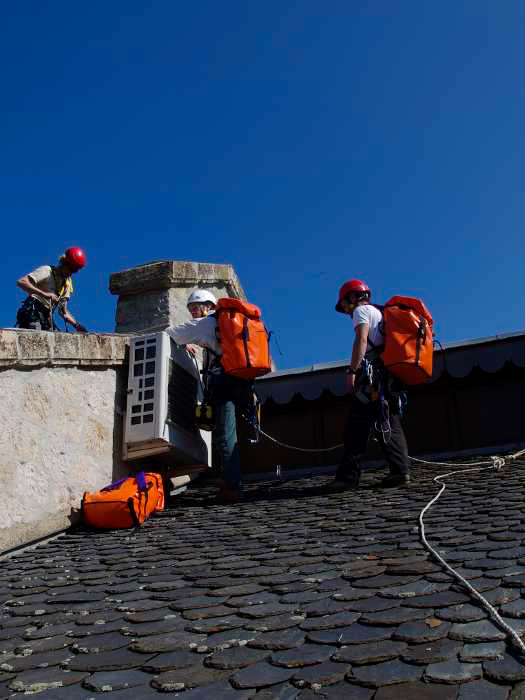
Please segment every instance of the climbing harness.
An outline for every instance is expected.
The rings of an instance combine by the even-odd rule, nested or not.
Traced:
[[[196,402],[195,409],[195,424],[200,430],[211,431],[215,428],[215,418],[212,404],[209,397],[209,393],[207,384],[207,380],[203,380],[203,376],[210,370],[208,366],[209,362],[207,358],[206,363],[206,367],[202,370],[200,370],[197,360],[194,354],[188,351],[188,353],[192,359],[196,369],[201,391],[201,400]]]
[[[52,266],[51,270],[58,299],[56,303],[38,298],[30,294],[23,302],[17,312],[15,327],[48,331],[52,331],[58,330],[54,318],[54,313],[56,309],[61,307],[73,293],[73,282],[70,276],[62,278],[58,274],[56,268]],[[65,332],[69,332],[67,322],[64,317]]]
[[[368,404],[378,399],[381,383],[380,372],[373,362],[364,358],[358,371],[358,377],[356,381],[356,389],[354,393],[355,397],[363,404]]]
[[[215,416],[208,383],[208,376],[216,371],[223,372],[222,366],[218,363],[216,355],[213,359],[210,359],[210,354],[206,353],[203,370],[200,370],[197,360],[193,354],[189,353],[195,365],[197,372],[202,395],[201,400],[196,403],[195,410],[195,424],[200,429],[208,431],[212,431],[215,427]],[[257,443],[260,438],[260,426],[261,404],[259,399],[254,389],[251,395],[251,400],[246,404],[244,412],[241,415],[250,428],[251,434],[248,438],[251,443]]]
[[[374,426],[376,433],[380,436],[382,441],[385,445],[390,441],[391,435],[390,414],[390,410],[388,402],[385,397],[384,389],[381,387],[379,394],[379,418],[375,421]]]
[[[28,296],[22,303],[17,312],[16,319],[16,327],[40,330],[52,330],[53,326],[50,317],[50,311],[48,306],[38,299]]]
[[[507,633],[521,652],[525,654],[525,645],[519,636],[502,618],[497,611],[482,594],[477,591],[467,580],[445,561],[445,560],[429,543],[426,536],[424,520],[425,513],[436,503],[446,488],[445,478],[453,475],[485,470],[493,470],[500,471],[508,461],[517,459],[525,454],[525,449],[504,457],[498,456],[493,456],[488,460],[473,462],[466,469],[459,469],[436,476],[433,481],[441,485],[441,490],[424,506],[419,515],[419,523],[421,540],[426,549],[437,559],[454,578],[476,598],[503,631]],[[411,458],[414,462],[435,466],[457,467],[457,464],[442,462],[432,462],[415,458]]]
[[[250,443],[254,444],[259,442],[261,431],[260,425],[261,409],[261,404],[258,396],[254,390],[252,394],[252,399],[246,407],[245,412],[242,416],[250,428],[251,434],[248,438]]]

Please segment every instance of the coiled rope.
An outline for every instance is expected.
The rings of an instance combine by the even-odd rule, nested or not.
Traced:
[[[441,490],[427,504],[420,513],[419,518],[420,533],[422,542],[427,549],[455,579],[477,599],[497,624],[511,639],[521,652],[525,655],[525,645],[515,630],[504,621],[497,611],[482,594],[477,591],[467,580],[445,561],[443,557],[431,546],[426,537],[424,519],[425,514],[438,500],[446,488],[446,484],[442,479],[451,476],[475,471],[490,470],[500,471],[507,461],[514,460],[525,454],[525,449],[503,458],[499,456],[492,456],[489,461],[473,462],[467,469],[456,470],[434,477],[433,481],[441,485]],[[440,462],[430,462],[420,459],[410,458],[414,461],[435,466],[458,466],[455,464]]]

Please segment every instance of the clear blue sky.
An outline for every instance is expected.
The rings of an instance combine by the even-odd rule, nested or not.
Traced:
[[[249,2],[95,1],[87,3],[29,1],[2,4],[0,56],[2,76],[0,212],[4,252],[2,259],[0,325],[12,327],[23,293],[14,286],[17,278],[40,264],[53,261],[67,245],[79,244],[88,251],[89,267],[76,276],[76,292],[70,308],[92,330],[113,331],[115,300],[107,290],[110,273],[159,258],[233,263],[250,300],[260,305],[285,354],[275,356],[281,368],[342,359],[349,355],[353,334],[350,320],[333,310],[338,287],[348,276],[366,278],[378,303],[396,292],[423,297],[432,312],[442,343],[523,329],[525,103],[525,5],[518,0],[327,2]]]

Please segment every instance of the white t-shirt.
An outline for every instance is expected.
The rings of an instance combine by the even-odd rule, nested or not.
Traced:
[[[222,355],[222,351],[218,342],[216,334],[216,329],[217,323],[215,317],[210,315],[202,318],[193,319],[177,326],[167,328],[166,331],[175,342],[180,345],[193,344],[210,349],[217,355]]]
[[[353,317],[354,328],[364,323],[367,323],[369,327],[368,334],[368,340],[370,341],[369,350],[372,349],[371,344],[375,346],[380,346],[384,344],[384,336],[382,332],[382,325],[383,317],[380,311],[374,306],[370,304],[363,304],[357,306],[353,312],[352,319]]]

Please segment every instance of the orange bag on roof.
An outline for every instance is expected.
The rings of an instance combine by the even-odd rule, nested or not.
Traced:
[[[269,348],[269,336],[261,317],[260,309],[256,306],[238,299],[228,298],[220,298],[216,310],[219,341],[222,349],[221,363],[226,373],[236,377],[249,380],[267,373],[271,371],[271,364]]]
[[[139,472],[134,476],[119,480],[97,492],[85,492],[82,501],[82,512],[84,523],[92,527],[101,528],[128,528],[141,525],[154,511],[162,510],[164,506],[164,494],[162,478],[160,474]]]
[[[408,385],[413,385],[425,382],[432,376],[433,360],[433,318],[423,302],[416,298],[400,296],[394,296],[386,302],[382,310],[384,327],[385,345],[381,358],[388,371]]]

